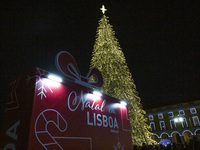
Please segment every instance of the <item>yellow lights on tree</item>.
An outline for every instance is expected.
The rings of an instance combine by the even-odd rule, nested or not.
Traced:
[[[110,24],[107,16],[103,15],[99,22],[99,26],[97,29],[97,33],[91,60],[90,67],[91,68],[95,67],[99,69],[103,77],[104,82],[103,86],[101,90],[104,93],[117,98],[126,100],[128,104],[131,124],[132,128],[132,135],[133,143],[137,145],[142,145],[142,143],[150,144],[156,142],[149,137],[152,135],[149,130],[149,125],[145,121],[145,116],[144,118],[145,111],[141,107],[140,98],[138,95],[137,89],[127,64],[124,55],[116,37],[115,38],[115,33]],[[106,10],[104,4],[101,9],[104,15]],[[142,128],[142,133],[141,131]]]

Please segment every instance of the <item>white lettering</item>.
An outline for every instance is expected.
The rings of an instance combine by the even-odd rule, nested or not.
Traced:
[[[102,103],[100,110],[103,112],[105,110],[104,106],[106,105],[106,101],[105,99]]]
[[[86,95],[85,97],[82,90],[81,92],[80,99],[79,97],[75,91],[73,91],[69,94],[68,99],[68,106],[69,110],[74,111],[76,111],[79,106],[81,106],[81,109],[84,110],[86,108],[90,108],[92,110],[98,110],[102,112],[105,110],[106,100],[105,100],[100,104],[95,101],[96,100],[87,99]]]
[[[114,109],[109,109],[109,113],[117,114],[116,113]]]
[[[102,126],[102,121],[100,117],[101,117],[101,114],[97,114],[97,121],[99,121],[99,123],[97,123],[97,126]]]
[[[74,91],[73,91],[69,94],[68,99],[68,107],[71,111],[75,111],[78,107],[79,106],[81,101],[78,101],[76,92]],[[76,107],[73,109],[71,107],[71,103],[70,105],[71,96],[74,95],[74,99],[72,101],[72,105]]]
[[[99,104],[97,104],[94,109],[96,110],[100,110]]]
[[[94,126],[96,126],[96,118],[95,113],[93,113],[94,121]]]
[[[93,126],[93,123],[90,122],[89,112],[87,112],[87,124]]]
[[[105,115],[103,115],[103,125],[104,127],[108,127],[108,125],[107,116]]]
[[[112,116],[106,117],[108,116],[104,115],[93,113],[93,116],[92,114],[90,118],[90,114],[91,113],[87,112],[87,125],[93,126],[97,126],[101,127],[99,126],[114,128],[118,128],[116,129],[120,128],[118,126],[117,119],[115,118],[110,117]]]
[[[10,143],[6,145],[3,150],[15,150],[16,149],[14,144],[12,143]]]
[[[119,132],[119,130],[115,130],[112,129],[110,130],[112,134],[113,133],[118,134]]]
[[[20,120],[17,121],[17,122],[6,131],[6,134],[13,139],[17,141],[18,135],[17,137],[16,131],[17,133],[17,128],[20,124]]]
[[[114,128],[119,128],[118,125],[116,117],[114,120]]]
[[[108,121],[109,119],[109,127],[112,128],[113,126],[113,119],[110,115]]]

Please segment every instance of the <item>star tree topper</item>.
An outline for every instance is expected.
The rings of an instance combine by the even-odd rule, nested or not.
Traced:
[[[106,7],[103,5],[101,6],[103,7],[99,9],[103,11],[101,12],[104,14],[106,13],[104,12],[108,10],[104,8]]]

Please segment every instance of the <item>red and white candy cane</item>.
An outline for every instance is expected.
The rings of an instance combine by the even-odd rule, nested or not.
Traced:
[[[59,112],[53,109],[47,109],[45,110],[39,114],[36,120],[35,125],[35,133],[36,137],[40,143],[46,150],[50,149],[59,150],[63,150],[63,149],[58,143],[55,139],[50,133],[48,130],[51,130],[47,127],[51,124],[55,125],[56,128],[61,132],[65,132],[67,128],[67,123],[66,121]]]

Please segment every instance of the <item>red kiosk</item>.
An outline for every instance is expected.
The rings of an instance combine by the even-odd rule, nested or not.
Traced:
[[[44,70],[37,68],[33,71],[19,77],[12,83],[9,101],[7,102],[4,116],[5,116],[4,122],[1,135],[1,142],[0,149],[5,150],[57,150],[128,150],[132,149],[131,133],[128,109],[120,100],[94,90],[92,89],[95,87],[101,87],[103,83],[103,80],[100,72],[95,68],[91,69],[86,77],[82,77],[74,59],[69,53],[62,51],[56,57],[57,68],[64,74],[66,78],[59,78]],[[93,82],[89,82],[88,80],[92,75],[96,80]]]

